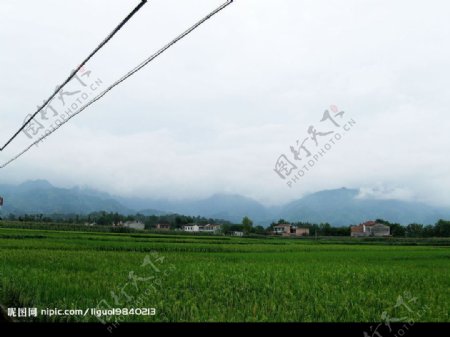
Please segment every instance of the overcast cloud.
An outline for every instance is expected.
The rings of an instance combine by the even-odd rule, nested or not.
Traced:
[[[206,197],[215,193],[235,193],[254,198],[266,204],[278,204],[318,190],[344,187],[362,188],[361,197],[419,200],[441,205],[450,203],[449,109],[450,49],[449,1],[388,0],[236,0],[234,4],[96,104],[78,116],[43,143],[0,172],[0,183],[16,183],[31,179],[46,179],[59,186],[87,185],[116,195],[179,198]],[[3,143],[69,73],[139,1],[102,0],[24,1],[2,0],[0,4],[1,79],[0,84],[0,139]],[[211,0],[152,0],[87,67],[106,86],[223,1]],[[335,104],[358,123],[300,182],[290,187],[273,171],[277,158],[283,153],[290,155],[289,147],[298,139],[307,136],[308,127],[318,122],[330,104]],[[21,139],[0,155],[3,163],[28,140],[22,133]]]

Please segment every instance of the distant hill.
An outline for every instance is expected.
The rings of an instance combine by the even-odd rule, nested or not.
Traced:
[[[49,182],[42,180],[30,181],[17,186],[7,185],[0,185],[0,194],[5,198],[5,203],[2,211],[5,215],[9,213],[20,214],[26,213],[31,214],[87,214],[96,211],[118,212],[124,214],[128,214],[133,211],[124,206],[117,201],[105,195],[101,196],[101,194],[96,195],[90,190],[85,190],[78,188],[67,189],[54,187]]]
[[[244,216],[248,216],[253,219],[264,220],[269,224],[273,215],[266,207],[254,200],[239,195],[223,194],[216,194],[211,197],[199,200],[190,200],[174,201],[159,199],[125,198],[117,197],[120,202],[130,208],[147,209],[139,213],[146,214],[152,211],[154,215],[156,210],[162,210],[166,213],[176,213],[193,216],[200,216],[217,219],[222,219],[237,223],[240,223]]]
[[[257,224],[266,225],[281,218],[294,222],[301,221],[317,223],[327,222],[335,226],[341,226],[360,223],[367,220],[382,218],[389,221],[404,224],[415,223],[433,224],[441,218],[450,220],[450,209],[437,208],[422,203],[394,200],[362,199],[358,197],[359,191],[355,189],[346,189],[326,190],[311,194],[280,207],[268,208],[252,199],[238,195],[224,194],[217,194],[205,199],[197,200],[172,201],[163,199],[114,197],[106,193],[86,188],[72,188],[68,189],[55,187],[45,180],[28,181],[18,186],[8,185],[0,185],[0,194],[5,198],[5,204],[2,211],[3,216],[12,213],[19,215],[24,213],[33,214],[86,214],[97,211],[117,212],[125,215],[139,213],[146,215],[162,215],[172,213],[228,220],[238,224],[246,214]]]
[[[365,199],[358,198],[359,191],[355,189],[343,189],[321,191],[310,195],[285,205],[280,211],[279,215],[290,221],[296,221],[301,220],[315,223],[328,222],[333,225],[338,226],[353,224],[357,224],[367,220],[381,218],[393,222],[404,224],[414,223],[433,224],[441,218],[450,218],[450,210],[436,208],[422,203],[393,200]]]
[[[217,194],[208,198],[183,204],[178,207],[182,212],[183,214],[192,215],[201,215],[210,218],[214,218],[225,219],[239,224],[244,216],[248,216],[252,219],[258,220],[258,221],[270,218],[271,216],[268,211],[263,205],[252,199],[237,195]]]

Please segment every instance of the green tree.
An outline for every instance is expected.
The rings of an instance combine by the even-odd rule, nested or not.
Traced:
[[[435,226],[435,235],[441,237],[450,237],[450,221],[446,221],[441,219],[441,220],[438,221]]]
[[[221,233],[225,235],[229,234],[231,232],[230,227],[230,225],[226,224],[222,224],[221,227]]]
[[[409,224],[406,228],[406,232],[408,237],[422,237],[423,235],[423,225],[421,224]]]
[[[262,235],[267,233],[266,232],[266,231],[264,227],[259,225],[253,228],[253,232],[256,234]]]
[[[319,230],[320,234],[326,236],[331,235],[332,229],[331,230],[331,225],[328,223],[321,223],[319,226]]]
[[[406,231],[405,227],[401,225],[396,223],[390,224],[389,223],[386,225],[390,226],[390,232],[392,236],[397,237],[404,237],[406,232]]]
[[[435,227],[431,225],[428,225],[423,228],[423,236],[426,237],[432,237],[436,236],[435,229]]]
[[[253,224],[253,221],[247,216],[245,216],[242,221],[243,229],[245,234],[249,234],[251,232]]]

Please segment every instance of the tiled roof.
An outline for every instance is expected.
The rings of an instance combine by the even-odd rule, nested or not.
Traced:
[[[363,225],[368,226],[373,226],[377,224],[377,222],[373,221],[368,221],[359,225]]]
[[[363,225],[360,225],[356,226],[352,226],[351,228],[351,232],[363,232]]]

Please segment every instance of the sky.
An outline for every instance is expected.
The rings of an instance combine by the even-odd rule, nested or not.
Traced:
[[[450,203],[449,109],[450,49],[450,2],[442,0],[421,1],[353,0],[236,0],[231,5],[134,76],[63,126],[43,142],[0,171],[0,182],[13,184],[35,179],[45,179],[60,187],[87,186],[116,195],[178,199],[203,198],[218,193],[240,194],[270,205],[281,204],[319,190],[346,187],[360,189],[363,198],[414,200],[446,206]],[[3,0],[0,4],[0,102],[0,140],[3,144],[71,72],[139,2],[118,0],[13,1]],[[68,94],[55,99],[44,117],[37,116],[42,132],[78,99],[80,107],[85,103],[80,94],[92,97],[138,64],[192,24],[224,2],[215,0],[151,0],[79,74],[80,81],[74,80],[68,85]],[[23,133],[0,155],[0,165],[36,139]],[[276,173],[277,161],[284,154],[288,171]],[[299,147],[306,138],[310,157]],[[316,133],[316,144],[309,130],[312,125]],[[332,119],[322,120],[327,109]]]

